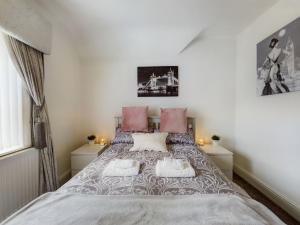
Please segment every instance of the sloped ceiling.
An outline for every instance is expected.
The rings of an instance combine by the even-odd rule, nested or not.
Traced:
[[[170,55],[179,54],[192,44],[199,39],[199,36],[225,37],[233,37],[238,33],[247,25],[267,9],[277,2],[276,0],[83,0],[36,0],[44,9],[48,11],[58,20],[65,25],[66,29],[70,32],[74,39],[81,59],[102,58],[143,57],[157,55]]]

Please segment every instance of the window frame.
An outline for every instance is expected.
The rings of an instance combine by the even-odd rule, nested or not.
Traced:
[[[6,79],[7,75],[11,74],[15,75],[17,80],[16,81],[16,85],[17,83],[16,89],[10,89],[19,93],[19,98],[17,99],[19,106],[13,111],[21,115],[22,120],[20,127],[16,130],[22,129],[16,137],[18,141],[15,141],[18,143],[12,143],[7,145],[8,147],[3,146],[3,149],[0,148],[0,157],[6,156],[29,148],[33,148],[32,137],[32,120],[31,116],[32,112],[32,100],[25,87],[17,69],[15,67],[9,55],[8,50],[5,54],[4,52],[6,49],[4,42],[3,34],[0,31],[0,48],[3,52],[0,57],[4,57],[3,61],[9,64],[2,64],[7,66],[8,70],[0,70],[4,73],[3,78]],[[10,100],[8,94],[8,101],[6,105],[5,101],[6,97],[6,93],[4,90],[4,107],[10,107]],[[9,133],[11,134],[5,137],[12,138],[16,133]],[[10,125],[15,117],[8,119]],[[8,83],[5,82],[3,84],[5,88]],[[6,132],[6,128],[4,124],[4,132]],[[9,70],[13,69],[12,74]],[[11,104],[16,104],[15,102]],[[5,117],[1,119],[5,119]],[[11,79],[15,78],[8,78]],[[5,116],[5,110],[4,113]]]

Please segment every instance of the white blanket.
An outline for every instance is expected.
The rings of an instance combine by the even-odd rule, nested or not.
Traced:
[[[104,169],[102,173],[103,176],[134,176],[138,175],[140,167],[140,163],[139,162],[135,160],[131,160],[127,159],[125,160],[118,159],[110,161]]]
[[[254,200],[233,195],[219,195],[213,194],[185,196],[106,196],[75,194],[47,193],[29,204],[4,221],[1,225],[104,225],[131,225],[135,224],[144,225],[215,225],[235,225],[239,224],[248,225],[276,225],[283,224],[273,213],[264,206]]]

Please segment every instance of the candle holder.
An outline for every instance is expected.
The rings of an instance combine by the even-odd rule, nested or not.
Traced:
[[[101,145],[105,145],[106,143],[106,142],[105,138],[101,138],[100,141],[99,145],[100,144]]]
[[[205,144],[204,139],[200,138],[198,142],[198,143],[200,146],[204,146]]]

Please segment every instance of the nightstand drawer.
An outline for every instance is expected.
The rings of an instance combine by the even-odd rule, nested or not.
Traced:
[[[97,154],[93,154],[95,155],[76,155],[71,157],[71,164],[72,170],[80,170],[84,168],[86,166],[97,157]]]
[[[233,153],[228,150],[225,148],[219,145],[207,145],[203,146],[200,146],[200,147],[208,156],[221,170],[230,180],[232,179],[233,163]]]
[[[225,176],[231,180],[232,180],[232,170],[222,170],[222,171],[225,175]]]
[[[104,145],[92,144],[94,145],[89,144],[85,144],[72,152],[71,155],[71,162],[72,176],[73,176],[83,169],[91,162],[99,156],[108,146],[109,145]]]
[[[72,170],[71,173],[72,178],[74,176],[82,170]]]
[[[209,156],[210,160],[211,158],[212,160],[220,169],[225,170],[232,170],[233,162],[233,157],[231,156],[227,156],[220,155],[216,156]]]

